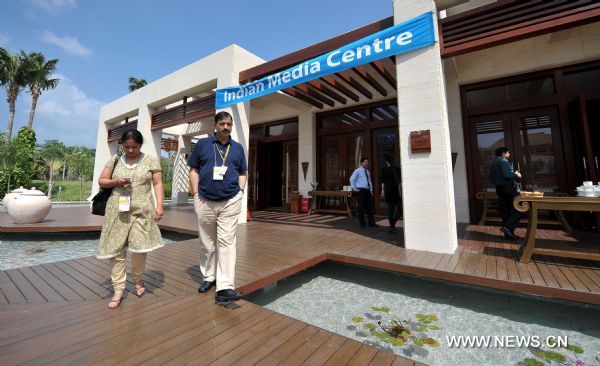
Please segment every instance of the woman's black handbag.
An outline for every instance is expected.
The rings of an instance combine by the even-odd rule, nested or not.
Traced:
[[[104,216],[106,208],[107,202],[112,192],[112,188],[101,188],[99,192],[92,198],[92,214],[102,216]],[[111,174],[111,179],[115,168],[120,158],[118,155],[113,167],[113,171]]]

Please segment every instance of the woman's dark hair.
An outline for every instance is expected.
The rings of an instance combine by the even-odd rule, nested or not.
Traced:
[[[506,147],[500,147],[495,150],[495,155],[497,156],[501,156],[502,154],[511,151]]]
[[[131,129],[126,131],[122,134],[121,139],[121,141],[120,139],[121,144],[128,140],[133,140],[137,143],[141,145],[143,144],[143,137],[141,133],[136,129]]]

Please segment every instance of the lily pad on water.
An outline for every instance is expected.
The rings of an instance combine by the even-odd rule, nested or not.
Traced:
[[[562,362],[566,361],[567,357],[562,354],[557,352],[551,351],[539,351],[534,353],[535,356],[544,360],[551,361]]]

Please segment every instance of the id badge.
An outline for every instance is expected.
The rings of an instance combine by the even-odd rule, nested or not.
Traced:
[[[220,167],[220,173],[223,177],[225,175],[228,168],[228,167],[224,165]]]
[[[213,180],[216,181],[222,181],[224,176],[225,175],[221,174],[221,167],[214,167],[213,170]]]
[[[119,196],[119,212],[129,212],[130,210],[130,203],[131,197],[129,196]]]

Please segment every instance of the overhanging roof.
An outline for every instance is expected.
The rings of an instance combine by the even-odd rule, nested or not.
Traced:
[[[600,21],[600,2],[593,0],[558,0],[554,1],[540,0],[501,0],[451,16],[438,21],[441,54],[442,58],[450,57],[500,45],[593,22]],[[283,90],[286,94],[320,109],[326,105],[333,106],[337,103],[346,104],[346,100],[358,102],[360,95],[372,100],[377,93],[385,97],[391,89],[396,89],[396,76],[393,57],[370,63]],[[393,26],[393,17],[389,17],[341,35],[297,51],[243,71],[239,75],[239,85],[247,83],[289,68],[308,60],[317,57],[372,34]]]

